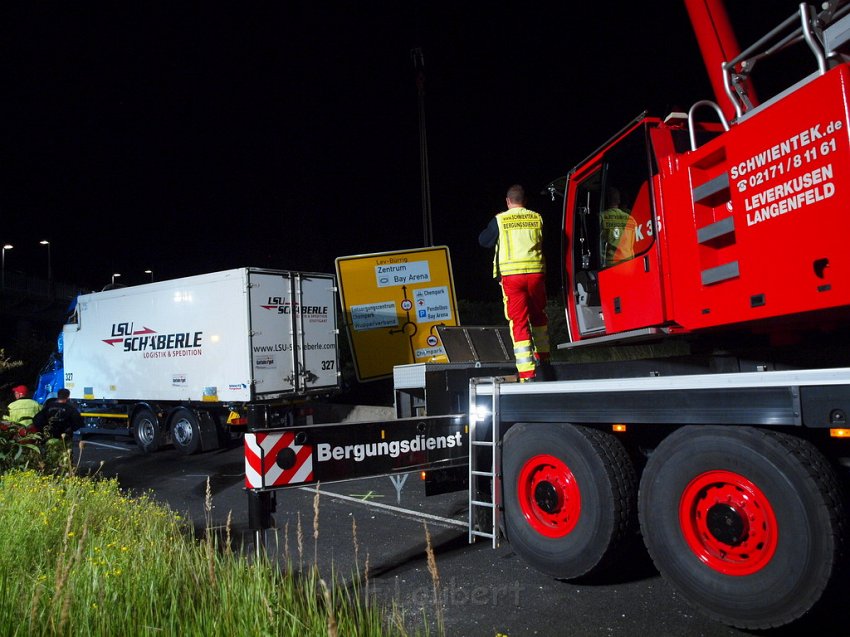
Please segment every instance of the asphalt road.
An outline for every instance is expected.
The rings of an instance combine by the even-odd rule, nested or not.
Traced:
[[[317,486],[300,487],[276,492],[275,529],[266,533],[262,545],[269,554],[307,567],[315,564],[326,581],[336,572],[340,586],[348,583],[354,573],[362,574],[368,569],[368,589],[380,603],[397,604],[413,632],[427,621],[432,635],[439,619],[450,637],[537,636],[614,636],[618,635],[728,637],[753,634],[710,621],[685,603],[657,573],[643,548],[637,545],[628,562],[606,580],[589,582],[561,582],[531,569],[504,542],[494,550],[487,539],[469,545],[466,528],[466,492],[424,498],[424,489],[415,473],[319,485],[316,509]],[[231,537],[253,553],[255,535],[248,527],[247,496],[244,490],[244,463],[242,446],[185,457],[170,448],[145,456],[131,443],[103,437],[88,437],[77,459],[81,471],[116,477],[123,488],[137,493],[146,492],[192,520],[199,534],[209,525],[224,533],[229,518]],[[438,606],[426,556],[426,528],[435,554],[439,581]],[[211,507],[207,513],[204,502],[209,488]],[[783,630],[781,634],[800,634]]]

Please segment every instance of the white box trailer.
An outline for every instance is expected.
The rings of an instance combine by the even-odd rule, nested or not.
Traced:
[[[253,268],[241,268],[79,295],[75,310],[63,330],[64,384],[91,423],[107,426],[123,422],[145,452],[155,450],[170,441],[185,454],[216,447],[230,434],[229,425],[244,424],[247,411],[254,402],[277,407],[275,418],[283,424],[293,419],[298,404],[318,395],[336,392],[340,385],[335,279],[333,275]]]

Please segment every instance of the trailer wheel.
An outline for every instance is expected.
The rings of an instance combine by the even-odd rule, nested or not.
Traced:
[[[835,572],[843,542],[844,508],[835,471],[812,443],[776,432],[744,427],[691,426],[682,428],[665,439],[651,455],[641,480],[639,514],[642,533],[649,553],[662,575],[693,605],[720,622],[746,629],[765,629],[786,625],[807,613],[822,596]]]
[[[512,547],[522,558],[538,570],[555,577],[569,579],[600,572],[610,565],[630,535],[636,516],[636,480],[634,467],[622,443],[610,434],[593,429],[564,423],[540,424],[519,423],[509,429],[503,440],[503,483],[506,536]]]
[[[151,453],[157,451],[163,446],[165,437],[163,429],[156,415],[149,408],[141,408],[134,414],[132,422],[133,434],[139,448],[145,453]]]
[[[190,455],[195,453],[201,448],[200,431],[197,417],[195,413],[188,409],[181,407],[174,412],[171,418],[171,435],[173,444],[178,451],[186,455]]]

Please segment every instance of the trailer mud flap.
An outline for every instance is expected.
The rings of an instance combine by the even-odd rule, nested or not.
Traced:
[[[198,425],[202,452],[217,449],[220,447],[219,430],[214,419],[210,413],[202,411],[198,413]]]
[[[468,437],[467,416],[457,415],[401,419],[388,421],[314,425],[305,427],[248,431],[245,436],[246,489],[267,490],[320,482],[329,482],[406,472],[437,467],[443,468],[465,465],[468,460],[467,443]]]

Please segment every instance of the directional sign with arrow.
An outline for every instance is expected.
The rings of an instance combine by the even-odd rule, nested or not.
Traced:
[[[340,297],[346,328],[354,357],[358,381],[375,380],[391,376],[394,365],[422,362],[447,362],[447,357],[434,328],[438,325],[458,326],[457,309],[448,247],[441,246],[407,251],[388,252],[336,258],[336,268],[340,289]]]

